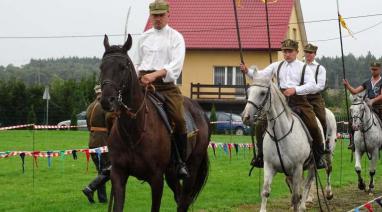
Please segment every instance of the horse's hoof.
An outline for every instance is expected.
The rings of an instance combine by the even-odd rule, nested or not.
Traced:
[[[333,199],[333,193],[331,192],[326,194],[326,199],[329,200]]]
[[[361,190],[365,190],[366,186],[365,183],[361,182],[362,183],[358,183],[358,188]]]

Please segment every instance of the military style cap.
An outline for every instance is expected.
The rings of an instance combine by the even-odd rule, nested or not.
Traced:
[[[100,85],[96,85],[94,88],[94,90],[96,94],[101,93],[101,86]]]
[[[318,47],[310,43],[308,44],[304,47],[304,51],[311,52],[317,53],[316,52],[318,48]]]
[[[167,1],[163,0],[155,0],[154,2],[150,3],[149,7],[150,11],[150,14],[163,14],[167,12],[169,12],[169,5]]]
[[[381,63],[379,62],[372,62],[370,65],[370,67],[379,67],[377,68],[381,67]]]
[[[281,43],[281,49],[284,50],[288,49],[291,50],[298,50],[298,42],[290,39],[287,39],[282,42]]]

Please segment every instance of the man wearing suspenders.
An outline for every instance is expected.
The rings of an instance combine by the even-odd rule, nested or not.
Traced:
[[[371,74],[372,76],[370,80],[366,80],[363,84],[355,88],[354,88],[349,84],[348,80],[344,79],[343,82],[346,88],[354,95],[366,90],[366,96],[369,100],[367,103],[379,117],[382,121],[382,80],[380,74],[381,76],[381,63],[379,62],[374,62],[370,64],[370,68]],[[350,139],[350,142],[348,148],[353,150],[354,152],[354,146],[353,139]]]
[[[301,61],[297,60],[298,48],[298,42],[288,39],[280,43],[282,44],[281,49],[283,53],[284,60],[276,62],[271,64],[263,70],[257,73],[263,76],[275,76],[279,87],[282,92],[287,98],[288,104],[293,110],[297,112],[307,127],[313,139],[313,152],[317,168],[323,168],[326,166],[324,161],[321,159],[324,152],[323,139],[314,114],[313,108],[308,101],[306,95],[312,93],[316,89],[313,71],[305,64]],[[257,167],[263,167],[263,161],[262,144],[257,144],[258,148],[258,153],[257,158],[254,158],[251,164]],[[253,77],[254,69],[248,69],[245,64],[241,64],[240,68],[243,73],[247,74],[251,77]],[[262,139],[257,143],[262,142]]]
[[[312,106],[316,116],[319,120],[322,126],[325,138],[326,146],[326,153],[329,147],[326,135],[327,126],[326,121],[325,102],[321,94],[324,91],[326,83],[326,71],[325,67],[319,64],[315,60],[315,58],[318,47],[312,44],[308,44],[304,47],[304,51],[306,63],[314,72],[314,76],[316,88],[313,92],[307,95],[307,99]]]

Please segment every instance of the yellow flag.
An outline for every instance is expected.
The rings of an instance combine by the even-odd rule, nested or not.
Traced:
[[[279,0],[260,0],[265,4],[266,3],[271,4],[275,3]]]
[[[236,0],[236,3],[237,7],[241,7],[241,0]]]
[[[346,29],[351,36],[351,37],[355,38],[354,37],[351,31],[348,27],[345,21],[342,17],[343,16],[339,15],[339,20],[342,27]]]

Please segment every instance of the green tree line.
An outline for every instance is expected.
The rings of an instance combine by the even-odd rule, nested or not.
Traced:
[[[93,86],[97,83],[97,78],[99,74],[99,67],[101,60],[98,58],[84,58],[72,57],[67,58],[36,60],[32,60],[27,64],[20,67],[11,65],[5,66],[0,66],[0,125],[5,126],[16,124],[34,123],[41,124],[47,123],[45,119],[46,107],[46,101],[42,99],[45,86],[49,86],[51,98],[49,102],[49,124],[56,124],[61,121],[70,119],[76,114],[86,109],[87,105],[93,100],[94,96]],[[327,90],[324,95],[327,106],[332,108],[337,107],[341,108],[340,113],[344,113],[345,98],[344,98],[342,81],[343,77],[342,66],[342,62],[340,57],[326,57],[324,56],[316,60],[327,68]],[[346,77],[354,87],[359,85],[364,81],[370,78],[369,63],[376,61],[382,61],[382,58],[377,58],[369,52],[366,56],[355,57],[351,54],[345,56]]]

